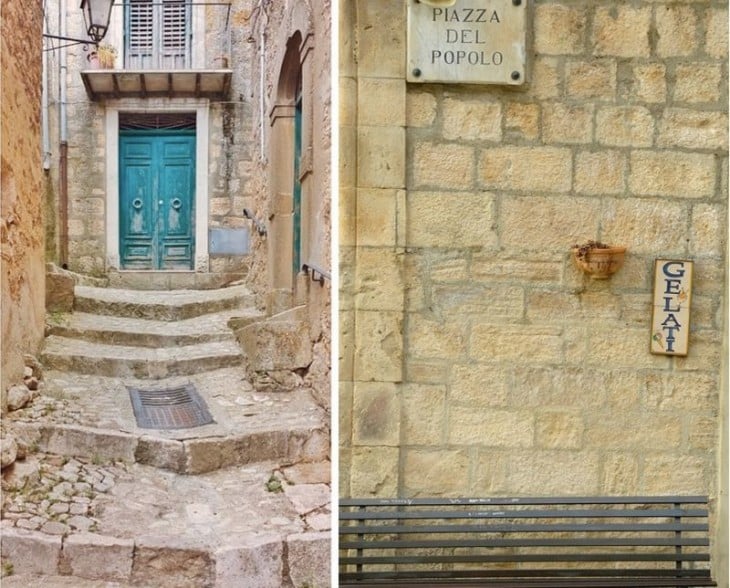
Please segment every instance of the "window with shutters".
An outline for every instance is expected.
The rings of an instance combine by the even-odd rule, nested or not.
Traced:
[[[129,0],[125,5],[125,67],[131,69],[185,69],[191,67],[191,45],[192,47],[190,4],[180,0]]]

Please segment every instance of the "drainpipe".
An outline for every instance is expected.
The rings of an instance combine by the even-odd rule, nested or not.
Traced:
[[[67,151],[68,147],[67,138],[67,54],[65,48],[61,48],[59,59],[60,68],[59,79],[59,92],[60,98],[59,111],[60,137],[59,154],[59,226],[60,231],[59,256],[60,266],[67,270],[68,265],[68,162]],[[60,36],[67,36],[66,7],[66,0],[60,0],[59,12]]]
[[[48,72],[48,52],[44,50],[42,53],[42,110],[41,114],[42,118],[42,135],[43,155],[42,164],[44,170],[48,171],[51,166],[51,150],[49,124],[49,100],[48,85],[49,81]],[[44,28],[45,31],[45,23]]]

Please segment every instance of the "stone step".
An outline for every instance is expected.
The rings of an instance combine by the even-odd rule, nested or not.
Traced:
[[[47,370],[43,392],[30,406],[7,414],[8,421],[28,446],[37,447],[44,452],[71,457],[79,456],[91,459],[115,459],[139,463],[186,474],[198,474],[222,468],[276,459],[291,462],[329,459],[329,441],[326,412],[318,405],[309,390],[302,388],[289,392],[255,392],[241,368],[228,368],[186,376],[179,376],[151,382],[145,379],[105,377]],[[139,427],[129,395],[129,387],[147,389],[173,388],[191,384],[207,407],[214,422],[201,426],[176,429],[153,429]]]
[[[76,285],[75,290],[74,311],[92,314],[165,321],[177,321],[231,309],[249,309],[255,307],[255,299],[246,286],[234,286],[213,290],[154,290],[148,291],[93,287]]]
[[[55,456],[37,454],[42,461],[43,477],[35,487],[4,494],[5,516],[2,523],[2,562],[14,572],[2,581],[3,586],[73,586],[93,588],[134,585],[161,588],[256,586],[264,588],[286,586],[330,586],[330,482],[326,463],[318,470],[325,476],[296,479],[295,470],[274,461],[226,469],[199,476],[182,476],[141,465],[76,459],[60,460]],[[46,581],[32,584],[40,575]],[[73,585],[74,578],[84,580]]]
[[[227,340],[207,342],[181,346],[156,348],[106,344],[55,335],[51,335],[45,339],[40,361],[48,368],[62,371],[105,376],[130,377],[156,379],[178,375],[184,375],[240,365],[243,359],[242,351],[233,338]]]
[[[171,322],[158,320],[110,316],[78,312],[53,318],[47,329],[47,335],[79,339],[113,345],[122,345],[155,348],[197,344],[206,342],[232,340],[233,334],[227,324],[232,318],[239,321],[254,321],[264,315],[255,309],[234,309]]]

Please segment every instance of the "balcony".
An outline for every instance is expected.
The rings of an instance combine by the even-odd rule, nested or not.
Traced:
[[[115,3],[106,41],[117,51],[114,66],[89,66],[80,73],[89,98],[96,101],[108,99],[165,97],[172,98],[198,98],[225,99],[230,89],[232,73],[230,66],[231,37],[230,4],[215,2],[187,2],[179,0],[127,0],[122,3]]]

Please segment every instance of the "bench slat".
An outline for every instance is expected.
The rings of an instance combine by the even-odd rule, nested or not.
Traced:
[[[339,545],[340,549],[344,549],[427,548],[444,547],[442,548],[465,547],[548,547],[571,546],[599,547],[614,546],[709,546],[709,538],[690,538],[677,535],[670,537],[636,538],[585,538],[563,539],[505,539],[475,540],[469,539],[432,541],[426,540],[412,541],[385,540],[376,542],[363,540],[357,541],[341,541]]]
[[[340,507],[357,506],[411,506],[422,505],[426,506],[479,505],[553,505],[602,504],[708,504],[708,496],[693,495],[695,496],[637,496],[615,497],[546,497],[486,498],[386,498],[343,498],[339,500]]]
[[[532,518],[536,519],[543,518],[557,519],[562,518],[671,518],[677,517],[702,518],[707,516],[707,509],[662,509],[642,510],[618,509],[604,510],[600,509],[554,510],[530,510],[464,511],[460,510],[442,511],[399,510],[393,511],[359,511],[341,512],[339,520],[378,520],[401,519],[469,519]]]
[[[498,524],[492,525],[420,525],[416,526],[402,525],[356,525],[340,527],[339,534],[387,534],[400,533],[404,534],[435,533],[518,533],[522,532],[535,533],[576,532],[657,532],[664,531],[687,532],[706,532],[710,529],[707,524],[660,523],[639,525],[635,524],[533,524],[511,525]]]
[[[387,556],[343,557],[339,559],[341,564],[356,564],[369,565],[392,564],[407,564],[412,563],[419,564],[432,563],[436,564],[445,563],[449,564],[462,563],[491,563],[548,562],[606,562],[610,561],[637,562],[655,561],[660,562],[672,562],[679,561],[690,562],[709,561],[709,554],[678,554],[666,553],[597,553],[593,554],[575,553],[528,554],[520,555],[452,555],[440,556],[434,555],[412,556]]]

